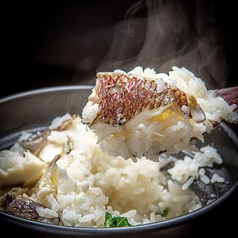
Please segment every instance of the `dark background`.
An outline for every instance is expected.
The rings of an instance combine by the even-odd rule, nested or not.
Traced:
[[[116,24],[122,21],[129,7],[138,2],[137,0],[101,0],[95,1],[91,0],[75,1],[41,1],[38,0],[29,2],[17,1],[0,4],[3,12],[2,29],[1,28],[2,68],[0,98],[15,93],[37,88],[52,86],[82,84],[86,83],[95,78],[97,68],[102,60],[105,56],[112,40],[113,29]],[[237,85],[237,78],[236,71],[237,63],[237,38],[234,36],[237,29],[237,21],[235,8],[232,0],[222,1],[208,0],[214,6],[217,24],[224,37],[226,43],[229,50],[228,55],[228,63],[230,67],[227,85]],[[182,0],[186,5],[186,0]]]
[[[51,86],[81,84],[95,78],[96,74],[96,69],[105,55],[110,45],[115,24],[122,21],[127,10],[137,0],[104,0],[94,1],[90,0],[76,1],[41,1],[37,0],[28,2],[11,2],[1,9],[5,12],[4,29],[1,35],[3,39],[2,48],[4,52],[2,56],[2,83],[5,87],[1,87],[0,98],[11,94],[32,89]]]
[[[0,98],[19,92],[45,87],[65,85],[86,84],[95,78],[97,68],[104,57],[110,45],[114,26],[123,19],[128,8],[137,1],[133,0],[65,1],[36,1],[24,2],[18,1],[1,4],[3,19],[1,33],[2,42],[1,46],[2,50],[2,61]],[[209,1],[214,5],[218,24],[220,29],[224,34],[226,43],[229,48],[228,62],[230,66],[229,78],[226,86],[237,85],[237,37],[235,36],[237,29],[237,17],[236,8],[233,1],[215,1]],[[238,197],[238,191],[236,191],[233,197],[222,206],[199,222],[194,234],[210,234],[217,235],[224,231],[229,237],[235,237],[237,231]],[[212,223],[215,217],[217,224]],[[233,125],[236,130],[237,126]]]

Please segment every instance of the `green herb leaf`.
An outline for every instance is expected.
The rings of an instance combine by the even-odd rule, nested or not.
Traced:
[[[114,216],[111,214],[107,212],[106,211],[105,216],[104,226],[108,228],[109,227],[117,227],[132,226],[128,221],[129,220],[125,217],[118,217]]]
[[[166,208],[162,210],[162,209],[158,207],[156,214],[158,214],[162,216],[163,217],[164,217],[168,214],[169,210],[169,209],[167,206]]]
[[[68,144],[67,147],[68,149],[67,154],[69,154],[72,150],[72,144]]]

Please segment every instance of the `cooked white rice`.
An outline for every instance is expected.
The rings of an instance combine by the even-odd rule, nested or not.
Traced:
[[[98,144],[96,135],[81,120],[80,116],[72,117],[68,114],[55,118],[50,126],[51,131],[47,138],[49,142],[42,150],[39,156],[35,156],[23,147],[25,139],[31,135],[25,132],[10,150],[0,151],[0,186],[2,195],[7,191],[3,189],[5,185],[15,187],[23,178],[26,188],[21,192],[48,208],[37,207],[37,211],[40,216],[39,222],[54,223],[55,218],[60,218],[65,226],[82,227],[104,227],[104,220],[106,211],[114,215],[127,217],[130,225],[138,225],[173,218],[193,211],[201,207],[201,202],[190,186],[195,179],[200,179],[205,183],[219,183],[225,180],[215,174],[210,179],[205,172],[204,167],[222,163],[222,159],[214,147],[208,146],[203,147],[199,152],[195,153],[193,159],[186,155],[182,161],[171,157],[170,159],[161,157],[160,161],[155,162],[143,157],[134,161],[130,159],[126,160],[120,156],[114,157],[102,152]],[[27,176],[26,170],[34,169],[34,173],[39,175],[34,178],[37,183],[33,186],[31,176]],[[61,132],[56,129],[66,120],[73,120]],[[174,165],[170,170],[163,167],[171,160]],[[159,215],[169,207],[168,214],[164,217]],[[62,156],[56,161],[52,160],[59,154]],[[15,174],[21,174],[17,181]]]
[[[116,89],[114,83],[118,76],[115,76],[112,81],[106,83],[102,86],[97,84],[93,90],[88,102],[84,108],[82,114],[83,122],[89,123],[90,127],[98,137],[98,142],[102,150],[110,155],[115,156],[121,155],[125,158],[138,157],[146,156],[149,159],[156,160],[161,152],[166,152],[168,157],[172,154],[178,153],[183,150],[196,150],[194,137],[203,142],[204,138],[203,135],[213,130],[214,124],[219,123],[223,120],[234,123],[238,121],[237,113],[233,111],[238,105],[230,105],[221,97],[215,97],[215,90],[207,90],[205,83],[186,68],[173,67],[169,73],[156,73],[154,69],[150,68],[144,69],[138,66],[127,73],[121,70],[115,70],[116,73],[146,77],[156,82],[157,92],[161,92],[165,87],[165,83],[168,83],[172,88],[176,87],[187,95],[194,97],[204,114],[200,115],[200,110],[193,110],[194,105],[190,107],[183,105],[180,109],[180,105],[173,103],[151,109],[146,108],[121,125],[113,125],[99,121],[97,118],[101,113],[99,106],[100,99],[95,89],[105,86],[105,88],[113,88],[112,95]],[[103,79],[97,78],[98,83],[108,77],[113,77],[113,74],[103,74]],[[124,94],[118,94],[118,96],[126,101]],[[118,115],[121,115],[120,106],[123,101],[119,104]],[[194,120],[200,118],[205,115],[205,120]],[[153,90],[148,86],[147,91]],[[128,95],[135,95],[134,91]],[[111,103],[112,108],[117,106]],[[124,85],[128,80],[123,81]],[[133,106],[133,97],[131,100]],[[188,114],[192,113],[192,117]]]

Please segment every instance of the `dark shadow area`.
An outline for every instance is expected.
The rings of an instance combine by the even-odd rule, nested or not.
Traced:
[[[2,34],[3,41],[2,46],[3,51],[2,80],[5,88],[1,87],[0,97],[19,92],[37,88],[62,85],[84,84],[88,81],[95,78],[96,73],[96,69],[104,57],[111,43],[114,25],[123,20],[128,8],[137,1],[133,0],[117,0],[113,1],[103,0],[96,1],[89,0],[85,1],[36,1],[28,3],[20,2],[15,2],[5,3],[3,8],[6,14],[5,25]]]
[[[144,1],[128,0],[117,0],[113,1],[103,0],[96,1],[89,0],[85,1],[34,1],[29,3],[21,2],[14,2],[4,3],[2,8],[5,12],[4,26],[2,30],[2,75],[2,85],[0,93],[0,98],[15,93],[32,89],[51,86],[65,85],[84,84],[91,83],[95,78],[97,69],[105,58],[108,50],[112,43],[114,27],[124,19],[129,8],[133,5]],[[220,2],[209,0],[214,7],[216,19],[214,24],[217,24],[228,50],[227,64],[229,69],[227,86],[237,85],[236,65],[237,59],[237,47],[235,35],[236,25],[236,17],[234,3],[230,1]],[[139,17],[138,10],[132,11],[131,9],[130,14]],[[138,37],[138,42],[143,42],[143,32],[140,32],[141,37]],[[182,4],[186,4],[186,0],[182,0]],[[142,6],[142,14],[145,13]],[[183,6],[189,8],[188,4]],[[120,44],[117,49],[120,51]],[[129,55],[133,53],[128,52]]]

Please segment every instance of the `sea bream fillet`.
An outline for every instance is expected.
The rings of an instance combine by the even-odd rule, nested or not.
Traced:
[[[113,72],[99,72],[97,75],[96,83],[82,113],[82,118],[84,122],[88,124],[98,137],[98,142],[102,150],[112,156],[123,156],[125,159],[145,156],[149,159],[156,160],[161,153],[165,153],[168,155],[176,153],[185,149],[195,150],[195,138],[203,141],[203,134],[212,130],[214,125],[218,123],[222,120],[233,121],[237,120],[237,114],[233,111],[236,105],[229,106],[223,98],[215,96],[212,90],[208,91],[205,86],[204,82],[187,69],[175,67],[169,74],[158,74],[152,69],[148,68],[144,70],[140,67],[136,67],[131,71],[127,73],[121,70],[116,70]]]

